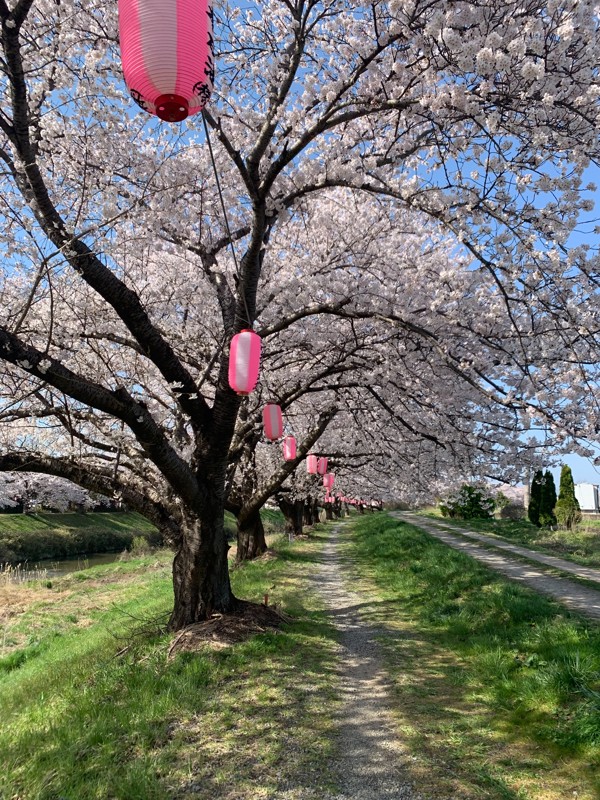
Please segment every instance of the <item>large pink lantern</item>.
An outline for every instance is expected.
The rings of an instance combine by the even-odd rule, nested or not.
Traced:
[[[335,480],[335,473],[326,473],[323,477],[323,486],[327,488],[330,492],[332,490]]]
[[[318,459],[317,466],[317,471],[319,475],[324,475],[327,471],[328,460],[325,456]]]
[[[251,330],[243,330],[234,336],[231,341],[229,361],[229,386],[239,395],[247,395],[253,391],[257,383],[260,363],[261,341],[259,336]]]
[[[132,97],[140,107],[166,121],[178,122],[203,109],[209,100],[214,81],[213,38],[213,13],[211,0],[118,0],[121,56],[124,76]]]
[[[296,457],[296,442],[295,437],[290,435],[286,437],[283,442],[283,453],[285,461],[293,461]]]
[[[317,456],[312,454],[307,457],[307,473],[312,474],[317,474],[317,465],[318,463]]]
[[[282,412],[280,406],[276,404],[267,404],[263,409],[263,424],[265,435],[269,440],[274,441],[280,438],[283,433],[283,423]]]

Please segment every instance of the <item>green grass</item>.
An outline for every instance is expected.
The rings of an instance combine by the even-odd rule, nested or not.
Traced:
[[[285,526],[285,519],[282,513],[279,509],[263,508],[261,511],[261,515],[266,534],[273,533],[283,533]]]
[[[133,512],[63,513],[40,512],[28,514],[0,514],[0,533],[43,531],[50,529],[61,529],[73,530],[85,528],[104,528],[110,530],[128,530],[132,528],[151,531],[156,529],[144,516]]]
[[[600,630],[546,599],[501,578],[464,555],[444,546],[413,526],[380,515],[360,520],[353,525],[354,535],[345,545],[363,582],[360,588],[374,620],[395,635],[384,638],[389,667],[395,682],[404,728],[416,751],[423,750],[473,787],[499,798],[562,797],[579,790],[579,799],[600,797]]]
[[[509,541],[549,555],[555,556],[587,566],[600,568],[600,521],[592,520],[584,520],[573,530],[551,530],[547,528],[538,528],[525,520],[514,521],[510,520],[485,519],[461,520],[442,518],[439,514],[428,512],[423,516],[431,516],[451,526],[465,527],[481,533],[499,536]]]
[[[307,541],[291,544],[282,540],[276,543],[277,558],[264,559],[234,570],[232,578],[237,596],[259,600],[266,593],[296,618],[280,632],[266,633],[218,651],[205,647],[199,652],[166,659],[170,637],[160,631],[160,623],[166,621],[172,600],[169,554],[165,553],[88,570],[80,581],[77,575],[54,581],[52,590],[29,586],[30,604],[12,623],[11,637],[28,636],[4,658],[0,676],[0,798],[27,800],[107,800],[165,800],[188,792],[196,798],[252,800],[273,795],[282,782],[300,785],[305,773],[324,786],[329,782],[325,766],[331,751],[332,714],[336,706],[335,643],[332,630],[307,583],[324,539],[318,534]]]

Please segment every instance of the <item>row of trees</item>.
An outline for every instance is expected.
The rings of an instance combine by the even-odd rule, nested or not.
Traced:
[[[217,89],[207,119],[229,220],[224,224],[206,142],[192,119],[178,128],[162,124],[129,105],[118,66],[116,5],[93,0],[0,0],[2,175],[0,322],[0,469],[51,473],[123,502],[150,518],[175,547],[173,629],[240,606],[230,589],[223,515],[227,507],[237,516],[240,552],[252,557],[262,546],[259,510],[273,496],[290,505],[316,496],[302,463],[311,448],[329,457],[343,493],[415,500],[441,493],[463,475],[513,479],[540,446],[536,431],[544,431],[548,448],[566,446],[585,454],[579,441],[594,437],[599,406],[589,387],[598,377],[598,256],[588,245],[569,247],[572,232],[592,205],[584,171],[600,153],[597,84],[600,43],[592,0],[448,2],[444,0],[329,0],[269,0],[215,7]],[[261,386],[243,401],[230,390],[226,376],[231,335],[250,325],[264,338]],[[299,444],[297,461],[283,464],[277,448],[260,437],[260,411],[266,401],[278,401]]]
[[[101,511],[119,510],[119,502],[97,494],[91,493],[70,481],[51,475],[43,475],[27,472],[0,472],[0,512],[13,513],[29,513],[37,509],[59,512],[70,511]]]
[[[530,501],[528,507],[528,517],[531,522],[539,527],[556,525],[558,523],[570,529],[581,520],[581,510],[575,495],[575,491],[571,468],[564,464],[561,470],[559,492],[557,497],[554,479],[550,471],[537,470],[533,478],[530,493]]]

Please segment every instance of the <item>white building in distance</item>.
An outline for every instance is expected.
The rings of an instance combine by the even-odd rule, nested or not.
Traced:
[[[596,513],[600,512],[599,495],[599,489],[598,485],[587,483],[575,483],[575,496],[583,512]]]

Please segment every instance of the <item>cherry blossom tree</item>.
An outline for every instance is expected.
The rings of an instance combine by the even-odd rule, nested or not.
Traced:
[[[23,473],[5,472],[0,474],[0,508],[9,509],[21,508],[25,513],[38,506],[47,510],[63,512],[74,508],[84,511],[90,510],[100,505],[109,506],[109,499],[101,496],[93,496],[83,488],[67,480],[51,475],[44,475],[27,472]]]
[[[436,228],[417,215],[391,215],[385,206],[339,191],[326,193],[281,227],[272,240],[273,251],[282,254],[286,245],[278,240],[282,233],[302,255],[290,258],[292,290],[288,292],[280,261],[275,262],[277,281],[271,273],[270,259],[266,257],[263,270],[280,325],[263,327],[263,333],[277,336],[266,380],[270,394],[281,403],[317,388],[326,396],[319,405],[333,401],[351,406],[352,416],[339,417],[323,438],[337,437],[337,446],[319,440],[318,447],[336,453],[339,464],[369,454],[369,480],[361,479],[360,495],[410,498],[414,501],[430,500],[470,476],[515,478],[539,444],[521,439],[537,415],[539,424],[555,413],[551,404],[541,404],[525,392],[525,382],[517,377],[518,396],[511,397],[505,360],[508,352],[517,366],[523,353],[514,352],[514,323],[503,311],[503,297],[494,297],[494,285],[461,261]],[[258,469],[256,445],[260,443],[260,408],[265,400],[259,394],[253,415],[254,444],[246,440],[244,462],[237,465],[243,480],[237,490],[238,500],[260,488],[264,500],[266,485],[276,491],[290,528],[299,533],[302,506],[309,511],[314,505],[305,480],[287,481],[283,493],[272,486],[271,463],[263,456]],[[297,299],[307,287],[323,301],[326,294],[332,302],[329,314],[318,319],[296,319],[282,298]],[[555,353],[553,325],[534,339],[527,349],[528,363],[544,364],[544,351]],[[340,427],[362,441],[359,450],[339,440]],[[486,306],[464,302],[469,295],[487,296]],[[443,293],[434,288],[441,273],[444,280]],[[448,311],[460,303],[461,319]],[[257,534],[252,537],[264,551],[264,538]],[[409,477],[403,484],[394,479],[397,474]],[[554,381],[554,391],[561,395],[560,380]],[[270,304],[262,308],[261,315],[271,314]],[[243,558],[253,552],[242,546]],[[381,486],[381,474],[386,475],[386,486]]]
[[[217,90],[207,118],[237,258],[231,254],[203,133],[193,119],[182,127],[163,126],[129,105],[119,72],[114,5],[76,0],[0,0],[2,35],[2,216],[0,220],[4,275],[1,288],[0,355],[2,362],[2,470],[32,470],[58,475],[96,492],[121,495],[124,501],[152,519],[175,544],[173,629],[239,606],[229,584],[223,512],[241,401],[226,384],[229,338],[243,327],[277,324],[265,313],[272,291],[260,277],[289,259],[295,270],[302,257],[294,241],[277,236],[290,216],[299,218],[328,191],[346,189],[354,196],[355,219],[362,215],[360,197],[384,204],[388,223],[410,211],[433,224],[432,237],[454,236],[456,257],[400,275],[386,290],[344,309],[344,295],[320,293],[313,283],[293,301],[293,280],[287,282],[281,332],[302,318],[307,339],[312,317],[337,314],[344,323],[378,321],[373,393],[363,385],[344,401],[350,416],[373,401],[426,448],[497,452],[529,415],[563,440],[593,434],[597,402],[580,390],[596,380],[597,260],[588,246],[568,247],[579,218],[590,207],[582,176],[598,152],[598,21],[595,3],[486,0],[480,3],[410,0],[380,2],[295,0],[217,4],[215,18]],[[450,417],[440,398],[459,385],[458,397]],[[276,354],[275,344],[266,339],[266,362]]]

